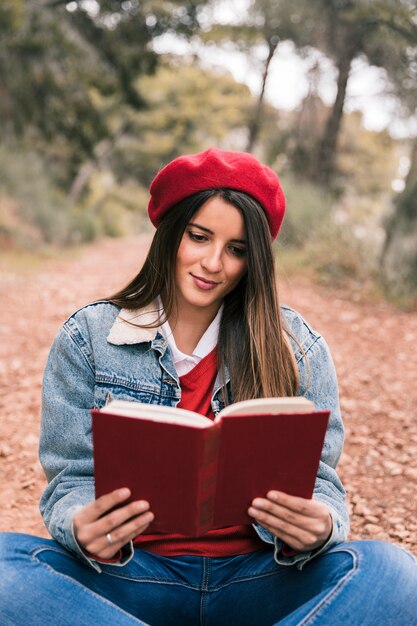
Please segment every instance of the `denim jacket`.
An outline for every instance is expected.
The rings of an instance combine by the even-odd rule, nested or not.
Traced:
[[[40,507],[46,526],[53,537],[68,549],[89,562],[97,571],[101,571],[100,564],[86,557],[78,545],[73,532],[72,519],[79,509],[94,499],[94,482],[90,409],[101,408],[109,398],[173,406],[179,402],[181,394],[179,381],[167,343],[157,328],[143,328],[134,324],[146,324],[155,320],[155,307],[135,311],[121,310],[109,302],[98,302],[84,307],[73,314],[65,323],[56,337],[50,352],[44,375],[40,449],[40,457],[48,482],[40,502]],[[326,504],[332,517],[333,529],[329,540],[319,549],[289,557],[281,555],[282,542],[261,526],[254,523],[254,528],[263,541],[274,545],[275,560],[284,565],[295,564],[300,570],[308,560],[347,538],[349,523],[344,489],[335,469],[341,454],[344,435],[340,412],[335,370],[326,342],[295,311],[287,307],[282,307],[283,321],[302,347],[291,340],[298,368],[300,384],[298,393],[313,401],[317,409],[330,409],[331,413],[314,490],[314,498]],[[212,409],[216,415],[224,406],[224,392],[231,396],[228,377],[224,390],[218,376],[215,384],[212,399]],[[133,550],[131,543],[123,551],[123,557],[117,565],[122,566],[130,560]]]

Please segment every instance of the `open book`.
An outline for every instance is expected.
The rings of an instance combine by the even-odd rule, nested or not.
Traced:
[[[301,397],[285,398],[264,398],[239,402],[225,407],[213,421],[196,413],[183,409],[125,401],[112,401],[100,410],[92,409],[95,483],[96,497],[126,485],[133,492],[130,500],[147,499],[155,516],[148,532],[172,532],[196,537],[212,529],[253,522],[246,512],[255,496],[264,497],[271,488],[307,498],[312,496],[330,411],[315,410],[311,402]]]

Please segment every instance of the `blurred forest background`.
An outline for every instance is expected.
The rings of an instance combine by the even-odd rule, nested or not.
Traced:
[[[0,7],[0,246],[4,254],[62,249],[104,236],[115,237],[148,229],[146,214],[149,183],[159,168],[178,155],[217,146],[224,149],[252,151],[280,174],[288,201],[288,213],[278,247],[287,271],[301,272],[332,285],[357,284],[411,307],[417,306],[417,5],[413,0],[105,0],[2,0]],[[390,119],[385,128],[376,130],[365,124],[363,113],[348,106],[349,84],[356,67],[378,68],[380,100],[389,103]],[[278,108],[267,95],[284,89],[278,74],[270,71],[288,45],[304,63],[308,88],[293,110]],[[229,61],[245,62],[257,76],[257,90],[235,79]],[[323,98],[323,83],[329,84],[331,97]]]

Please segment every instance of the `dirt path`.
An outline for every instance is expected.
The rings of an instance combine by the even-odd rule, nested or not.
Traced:
[[[305,284],[294,284],[281,286],[281,300],[299,310],[313,326],[325,336],[331,348],[338,372],[347,439],[339,471],[348,491],[352,517],[351,538],[384,538],[408,548],[417,555],[417,529],[416,512],[417,490],[417,353],[415,348],[417,337],[417,315],[400,312],[386,305],[365,305],[352,302],[347,295]],[[134,275],[146,252],[146,238],[103,241],[86,248],[79,259],[64,261],[50,261],[38,272],[13,273],[9,271],[0,272],[0,505],[0,531],[11,530],[48,536],[38,512],[38,500],[44,485],[44,478],[37,457],[41,379],[42,372],[53,337],[66,317],[79,306],[112,292]]]

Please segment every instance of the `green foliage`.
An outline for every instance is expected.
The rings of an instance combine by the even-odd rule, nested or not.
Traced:
[[[17,31],[21,28],[24,16],[24,0],[3,0],[0,6],[0,34],[4,36],[4,33],[13,33]]]
[[[280,235],[281,242],[286,246],[304,247],[310,242],[318,239],[328,229],[332,215],[333,199],[322,189],[307,182],[302,183],[289,174],[280,178],[286,195],[287,207],[285,218]]]
[[[376,275],[377,268],[377,254],[380,244],[381,229],[377,229],[379,218],[369,200],[360,200],[352,194],[349,198],[338,199],[334,196],[325,193],[321,187],[287,175],[281,178],[287,201],[287,209],[283,225],[276,246],[278,265],[284,275],[304,275],[329,285],[341,287],[352,281],[363,282]]]
[[[398,143],[385,131],[378,132],[367,130],[363,127],[362,113],[356,112],[349,114],[345,114],[339,142],[337,159],[338,177],[338,184],[345,193],[350,190],[352,196],[352,190],[358,197],[369,196],[374,197],[379,195],[381,199],[385,197],[390,199],[392,194],[391,183],[395,178],[398,165]]]
[[[111,166],[119,181],[124,177],[135,179],[147,186],[161,165],[181,154],[189,152],[197,152],[213,145],[229,148],[241,148],[245,140],[245,133],[251,96],[247,87],[236,83],[229,74],[205,71],[197,65],[184,62],[180,63],[166,60],[161,66],[154,76],[141,77],[136,84],[146,103],[146,108],[141,111],[124,110],[123,115],[123,126],[127,129],[118,136],[111,157]],[[120,111],[115,110],[112,116],[114,126],[121,124]]]
[[[111,154],[118,139],[130,141],[124,118],[134,117],[145,105],[137,86],[139,76],[156,71],[158,57],[150,45],[154,37],[168,31],[190,37],[198,28],[198,9],[207,0],[191,0],[186,3],[176,0],[118,2],[107,0],[99,3],[71,2],[56,0],[28,3],[21,0],[5,0],[0,8],[0,115],[2,126],[0,161],[2,215],[1,222],[2,241],[13,241],[20,245],[39,245],[43,242],[65,243],[93,238],[102,234],[117,235],[137,227],[135,199],[144,191],[138,183],[128,183],[132,172],[117,163],[117,149]],[[132,170],[138,165],[134,158],[126,157],[124,163],[132,161]],[[118,178],[108,187],[102,180],[114,179]],[[130,149],[128,144],[121,152],[125,156]],[[101,192],[96,191],[97,183],[102,185]],[[88,169],[89,177],[82,176]]]
[[[142,187],[132,180],[118,184],[111,171],[94,171],[82,200],[73,212],[76,217],[76,226],[72,237],[80,241],[91,240],[104,235],[114,237],[145,230],[148,226],[147,212],[148,192]]]
[[[353,283],[364,286],[365,282],[371,283],[375,277],[375,267],[363,241],[355,239],[351,229],[329,224],[315,240],[309,240],[303,248],[284,247],[279,242],[276,249],[278,266],[283,276],[302,276],[329,286],[342,288],[347,286],[351,287]]]
[[[78,36],[64,15],[59,20],[52,10],[38,7],[34,8],[29,5],[26,9],[24,23],[17,32],[6,33],[0,46],[0,85],[2,94],[0,110],[6,137],[25,139],[45,154],[49,154],[51,144],[61,146],[60,157],[66,161],[66,175],[71,174],[71,165],[79,162],[85,154],[90,154],[97,139],[105,134],[105,125],[92,106],[90,87],[94,73],[101,67],[91,47]]]
[[[3,137],[7,140],[17,137],[50,157],[62,185],[69,186],[79,167],[87,159],[95,158],[95,150],[98,143],[112,137],[112,131],[101,108],[96,106],[96,96],[111,97],[120,108],[126,106],[136,110],[143,108],[144,103],[135,86],[138,76],[155,72],[158,58],[150,45],[153,38],[164,32],[175,32],[183,36],[191,36],[198,27],[198,8],[207,0],[191,0],[185,3],[178,0],[117,1],[109,0],[100,3],[68,2],[57,0],[24,3],[20,0],[7,0],[0,10],[0,115],[3,127]]]
[[[28,152],[10,151],[0,146],[0,240],[4,246],[12,245],[29,249],[51,244],[62,246],[92,240],[100,236],[116,236],[140,230],[143,224],[146,210],[147,194],[143,188],[132,182],[119,186],[113,183],[111,173],[96,173],[92,176],[88,190],[82,203],[74,206],[51,179],[47,165],[36,152]]]
[[[235,148],[240,139],[244,141],[247,118],[247,101],[251,100],[248,88],[238,84],[227,74],[213,74],[194,65],[165,60],[155,75],[138,79],[137,86],[147,107],[139,112],[127,107],[120,109],[110,98],[97,100],[97,106],[101,108],[112,130],[114,139],[97,150],[96,163],[91,165],[85,183],[77,201],[79,208],[78,214],[84,218],[83,227],[90,237],[106,234],[113,236],[146,228],[147,218],[145,219],[148,196],[147,188],[156,171],[165,163],[183,153],[200,151],[211,145],[220,145],[226,148]]]
[[[0,221],[0,231],[3,240],[12,240],[24,247],[32,247],[43,243],[54,242],[61,244],[68,242],[71,236],[72,224],[69,208],[62,193],[51,183],[45,162],[35,152],[13,152],[0,146],[0,202],[2,206]]]

